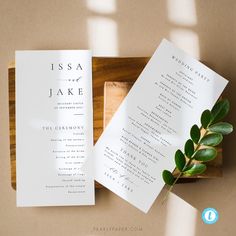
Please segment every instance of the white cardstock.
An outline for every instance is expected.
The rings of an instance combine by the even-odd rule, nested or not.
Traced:
[[[69,50],[55,51],[16,51],[16,144],[17,188],[17,206],[49,206],[72,205],[94,205],[94,181],[92,169],[91,152],[93,145],[93,135],[92,84],[92,77],[91,52],[87,50]]]
[[[200,125],[200,115],[206,109],[211,109],[219,97],[226,85],[228,81],[198,61],[192,58],[169,42],[164,39],[159,46],[141,74],[120,106],[96,144],[94,150],[95,172],[95,179],[100,183],[142,211],[147,213],[156,198],[164,186],[164,182],[162,179],[162,173],[164,169],[173,170],[175,166],[174,161],[174,154],[177,149],[183,149],[184,143],[189,137],[189,131],[192,125],[196,124]]]

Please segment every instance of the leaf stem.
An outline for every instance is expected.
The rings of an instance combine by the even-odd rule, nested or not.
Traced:
[[[207,130],[209,129],[205,129],[205,131],[203,135],[201,135],[201,137],[199,141],[194,150],[194,152],[191,158],[190,157],[187,163],[186,162],[184,168],[180,172],[173,183],[169,188],[162,201],[162,205],[165,202],[169,194],[172,190],[174,186],[183,174],[185,169],[190,165],[193,159],[194,154],[198,151],[201,145],[200,142],[202,138],[206,136],[209,131]],[[201,125],[200,130],[204,129],[203,128]]]
[[[174,182],[173,183],[169,188],[166,193],[162,201],[162,204],[165,202],[169,194],[172,190],[174,186],[181,176],[182,176],[183,172],[180,172],[177,177],[176,177]]]

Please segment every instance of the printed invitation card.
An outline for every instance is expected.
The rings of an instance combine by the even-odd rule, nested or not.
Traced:
[[[92,161],[91,152],[93,145],[93,129],[92,90],[92,77],[91,52],[87,50],[66,50],[58,51],[16,51],[16,144],[17,188],[17,206],[48,206],[71,205],[94,205],[94,179],[92,169]]]
[[[174,154],[177,149],[183,149],[184,143],[190,136],[189,131],[193,124],[200,124],[200,117],[202,112],[207,109],[211,109],[219,97],[228,82],[219,75],[198,61],[192,58],[168,41],[164,39],[161,43],[137,80],[100,137],[95,146],[93,154],[93,159],[95,163],[95,179],[100,183],[139,209],[146,213],[150,208],[156,198],[164,186],[164,182],[162,178],[162,173],[164,169],[173,170],[175,166],[174,159]]]

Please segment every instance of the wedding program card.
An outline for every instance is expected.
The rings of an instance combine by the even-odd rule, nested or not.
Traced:
[[[86,50],[64,50],[60,51],[16,51],[16,149],[17,183],[17,206],[91,205],[94,205],[94,180],[92,171],[91,154],[91,150],[93,146],[93,136],[92,87],[92,77],[91,52]]]
[[[200,125],[200,115],[206,109],[211,109],[227,84],[226,80],[198,61],[192,58],[182,51],[166,40],[163,40],[132,88],[118,109],[95,146],[94,150],[95,172],[95,179],[100,183],[141,210],[146,213],[149,209],[164,185],[162,178],[162,171],[165,169],[173,170],[175,166],[174,161],[174,154],[177,149],[183,149],[184,143],[189,137],[189,131],[192,125],[196,123]]]

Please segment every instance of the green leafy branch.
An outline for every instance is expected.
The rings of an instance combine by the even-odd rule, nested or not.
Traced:
[[[192,127],[190,131],[190,137],[192,138],[187,140],[184,147],[184,152],[177,150],[175,154],[175,162],[178,173],[176,177],[168,170],[164,170],[162,174],[163,179],[166,184],[170,186],[166,195],[165,200],[167,196],[181,176],[185,176],[187,177],[202,174],[207,168],[205,162],[213,160],[217,155],[217,149],[214,147],[221,143],[223,139],[223,135],[227,135],[233,131],[233,126],[229,123],[220,121],[228,114],[230,107],[229,101],[226,99],[222,99],[217,102],[211,110],[206,110],[202,113],[201,118],[201,125],[200,129],[195,123]]]

